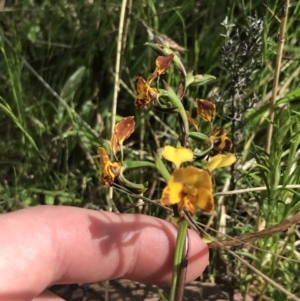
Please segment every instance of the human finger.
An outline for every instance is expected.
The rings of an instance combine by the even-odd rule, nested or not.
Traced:
[[[0,282],[4,288],[4,293],[0,293],[0,297],[7,295],[15,296],[15,299],[3,298],[3,300],[16,300],[18,296],[25,296],[29,300],[40,293],[49,285],[63,283],[75,283],[94,282],[121,277],[146,283],[159,284],[170,284],[171,280],[173,257],[176,241],[177,230],[175,226],[165,221],[145,215],[118,214],[101,211],[94,211],[80,208],[59,206],[39,206],[5,214],[0,217],[0,241],[2,242],[0,252]],[[187,281],[191,281],[201,274],[208,262],[208,249],[195,232],[190,231],[189,265],[187,272]]]

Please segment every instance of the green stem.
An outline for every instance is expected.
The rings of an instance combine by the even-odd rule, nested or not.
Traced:
[[[182,146],[185,147],[188,134],[189,134],[189,125],[185,109],[181,101],[178,97],[176,93],[174,91],[168,84],[167,82],[163,81],[163,82],[165,89],[168,93],[168,95],[169,99],[173,106],[177,108],[179,117],[180,128],[182,135]]]
[[[179,227],[177,236],[175,253],[174,258],[173,268],[172,283],[170,297],[170,301],[182,300],[184,289],[185,280],[187,267],[188,244],[188,238],[187,234],[188,222],[185,220],[180,220]]]

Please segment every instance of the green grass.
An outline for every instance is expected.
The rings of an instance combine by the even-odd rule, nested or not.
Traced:
[[[236,189],[266,186],[267,191],[246,193],[215,200],[219,207],[210,224],[216,231],[224,227],[226,235],[237,236],[278,224],[300,210],[300,190],[284,187],[300,183],[299,155],[300,135],[299,44],[299,2],[292,3],[289,12],[279,85],[278,104],[275,115],[271,154],[264,152],[268,120],[262,117],[268,113],[277,48],[277,36],[280,25],[272,13],[280,18],[283,1],[270,1],[269,10],[259,1],[174,1],[168,2],[145,1],[133,3],[131,14],[124,19],[128,22],[127,42],[121,60],[120,78],[122,82],[118,96],[117,119],[134,114],[137,125],[136,131],[126,146],[125,155],[132,160],[152,158],[152,151],[156,152],[167,143],[174,143],[178,129],[175,117],[146,109],[138,112],[134,106],[135,80],[137,74],[146,77],[154,68],[155,55],[142,44],[150,40],[141,20],[154,30],[170,37],[188,50],[181,55],[186,68],[200,74],[211,74],[217,77],[216,81],[205,86],[190,88],[184,103],[192,110],[195,98],[217,100],[218,114],[214,127],[225,126],[234,142],[234,148],[240,159],[232,173],[231,188]],[[61,0],[51,1],[43,0],[37,4],[28,0],[19,5],[5,6],[1,12],[0,59],[1,78],[0,83],[0,212],[6,212],[29,206],[45,204],[84,206],[91,203],[104,209],[108,207],[107,190],[99,181],[99,165],[96,147],[107,143],[111,134],[111,109],[114,91],[114,74],[121,1],[77,1],[73,4]],[[256,15],[264,20],[261,36],[262,50],[257,58],[260,62],[254,66],[247,60],[242,63],[253,71],[242,90],[243,105],[255,92],[259,100],[254,107],[243,112],[244,121],[233,121],[228,118],[232,112],[231,100],[234,93],[231,70],[223,64],[221,49],[226,43],[226,30],[221,24],[227,16],[229,23],[241,29],[246,26],[248,17]],[[298,282],[299,254],[299,226],[295,225],[288,230],[253,242],[259,250],[249,245],[237,246],[232,249],[265,274],[300,298]],[[209,266],[203,279],[232,279],[232,285],[237,285],[245,292],[254,292],[261,296],[261,300],[285,300],[285,296],[223,250],[221,254],[213,249]],[[158,200],[165,183],[151,171],[129,173],[130,180],[142,181],[150,177],[155,179],[145,196]],[[120,211],[137,201],[121,191],[114,191],[115,204]],[[228,175],[222,171],[215,173],[215,192],[221,192]],[[164,217],[167,213],[150,205],[144,213]],[[228,219],[222,224],[221,208],[225,209]],[[168,78],[171,85],[177,82],[176,74]],[[197,218],[203,223],[208,222],[208,217],[202,215]],[[209,134],[209,126],[203,126],[200,131]],[[276,255],[286,256],[284,260]]]

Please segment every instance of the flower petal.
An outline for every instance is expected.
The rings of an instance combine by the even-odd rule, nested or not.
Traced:
[[[211,177],[208,171],[206,170],[200,169],[193,166],[188,166],[184,168],[176,169],[173,173],[172,178],[173,176],[173,181],[183,183],[181,184],[187,185],[191,185],[195,187],[205,187],[206,189],[210,189],[212,188],[212,184]]]
[[[114,154],[114,155],[119,151],[120,147],[127,138],[133,133],[135,126],[134,116],[130,116],[123,118],[121,121],[116,124],[114,129],[114,133],[111,139],[111,149]]]
[[[115,177],[119,175],[122,166],[121,162],[111,162],[106,151],[103,147],[97,147],[97,152],[100,156],[100,160],[101,172],[100,177],[102,182],[107,186],[112,186]]]
[[[207,213],[210,214],[214,211],[214,201],[212,193],[212,190],[209,190],[201,187],[201,188],[198,189],[198,194],[197,192],[198,197],[197,201],[195,205],[202,210],[202,211]]]
[[[179,212],[180,211],[184,209],[187,209],[192,215],[195,214],[196,210],[195,203],[193,199],[195,199],[189,195],[185,195],[187,196],[184,196],[178,207]]]
[[[231,154],[219,154],[211,158],[211,160],[207,163],[206,168],[209,172],[211,172],[217,168],[219,168],[231,165],[232,164],[236,161],[236,157],[235,154],[229,153]]]
[[[199,125],[198,127],[198,122],[194,119],[192,118],[189,112],[190,111],[186,111],[187,118],[191,125],[195,127],[194,128],[198,131]]]
[[[160,199],[162,205],[167,205],[179,203],[181,200],[181,194],[183,187],[183,186],[181,183],[172,181],[172,175],[168,183],[168,184],[164,189],[162,194],[161,201]]]
[[[207,100],[201,99],[196,99],[197,108],[197,112],[200,117],[206,121],[207,121],[211,122],[214,118],[216,114],[216,109],[215,104]]]
[[[193,154],[192,150],[182,147],[175,148],[171,146],[168,145],[164,147],[162,154],[163,157],[167,160],[174,163],[177,169],[178,169],[183,162],[192,161],[193,159]]]
[[[110,144],[110,148],[114,155],[119,151],[120,147],[119,142],[116,136],[114,134],[111,138]]]
[[[157,71],[160,75],[161,74],[165,73],[170,67],[172,63],[173,59],[175,55],[175,53],[171,53],[171,54],[164,56],[158,56],[156,60],[156,63]]]
[[[172,63],[175,53],[171,53],[171,54],[164,56],[158,56],[156,60],[156,68],[154,72],[149,76],[148,81],[150,83],[156,78],[167,71],[170,67]]]

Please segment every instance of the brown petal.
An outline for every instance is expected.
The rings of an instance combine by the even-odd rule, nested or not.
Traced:
[[[198,123],[195,119],[192,118],[189,112],[190,111],[186,111],[186,113],[188,120],[193,127],[198,131],[199,128]]]
[[[172,53],[171,54],[164,56],[158,56],[156,60],[156,68],[154,72],[149,76],[148,81],[150,83],[156,78],[162,74],[164,74],[170,67],[172,63],[173,59],[175,55],[176,54]]]
[[[134,116],[130,116],[123,118],[121,121],[116,124],[114,129],[114,133],[111,139],[111,150],[112,150],[114,154],[116,154],[120,148],[120,144],[121,146],[126,138],[127,139],[133,132],[135,128],[135,125]]]
[[[196,99],[197,108],[197,112],[200,117],[205,120],[211,122],[214,118],[216,114],[216,109],[215,104],[207,100],[200,99]]]
[[[158,56],[156,60],[156,65],[157,71],[159,75],[165,73],[170,67],[172,63],[173,59],[175,55],[176,54],[172,53],[171,54],[164,56]]]

